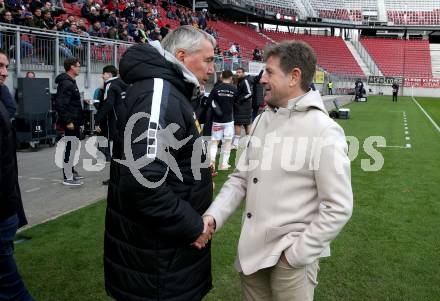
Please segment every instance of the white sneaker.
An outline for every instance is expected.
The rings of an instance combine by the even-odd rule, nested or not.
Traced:
[[[63,181],[63,185],[70,186],[79,186],[83,185],[83,182],[80,181],[76,179],[66,179]]]

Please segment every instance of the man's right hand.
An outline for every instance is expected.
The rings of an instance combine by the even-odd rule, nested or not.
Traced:
[[[73,123],[72,122],[68,124],[67,123],[66,128],[70,130],[74,130],[74,128],[75,128]]]
[[[192,245],[199,249],[199,250],[205,247],[208,243],[215,231],[215,221],[213,217],[208,215],[207,216],[203,216],[204,228],[203,232],[202,233]]]

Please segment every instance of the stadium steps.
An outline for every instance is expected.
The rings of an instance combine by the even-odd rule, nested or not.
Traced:
[[[435,77],[439,78],[440,76],[440,44],[430,44],[431,63],[432,65],[432,73],[433,77]]]
[[[344,41],[347,46],[348,49],[351,53],[359,65],[365,76],[368,76],[373,74],[367,66],[367,65],[363,59],[360,54],[355,47],[350,41]]]

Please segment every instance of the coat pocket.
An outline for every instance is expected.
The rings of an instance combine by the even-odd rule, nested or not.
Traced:
[[[279,240],[283,238],[283,237],[287,235],[293,238],[297,237],[305,230],[306,226],[305,224],[301,223],[293,223],[280,227],[269,227],[266,231],[266,239],[265,237],[266,242],[270,242],[275,240]]]

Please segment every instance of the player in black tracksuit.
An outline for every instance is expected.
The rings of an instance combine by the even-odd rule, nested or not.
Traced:
[[[221,76],[222,82],[214,87],[210,94],[208,102],[210,102],[212,107],[213,115],[212,135],[210,151],[212,165],[215,166],[215,163],[219,140],[222,141],[222,149],[223,159],[219,169],[222,170],[226,170],[230,167],[228,163],[230,154],[232,140],[234,133],[234,129],[233,108],[237,98],[238,94],[237,88],[232,84],[233,74],[230,70],[223,71]]]
[[[125,107],[124,103],[125,93],[128,85],[126,84],[118,77],[118,71],[115,66],[109,65],[103,68],[103,73],[104,85],[102,101],[99,106],[98,110],[95,117],[95,127],[97,132],[100,133],[108,139],[108,145],[106,155],[108,160],[110,156],[110,149],[113,149],[113,145],[117,140],[120,133],[123,129],[121,122],[123,116],[118,116],[122,114]],[[108,184],[108,180],[102,183],[106,185]],[[111,154],[113,154],[112,150]]]

